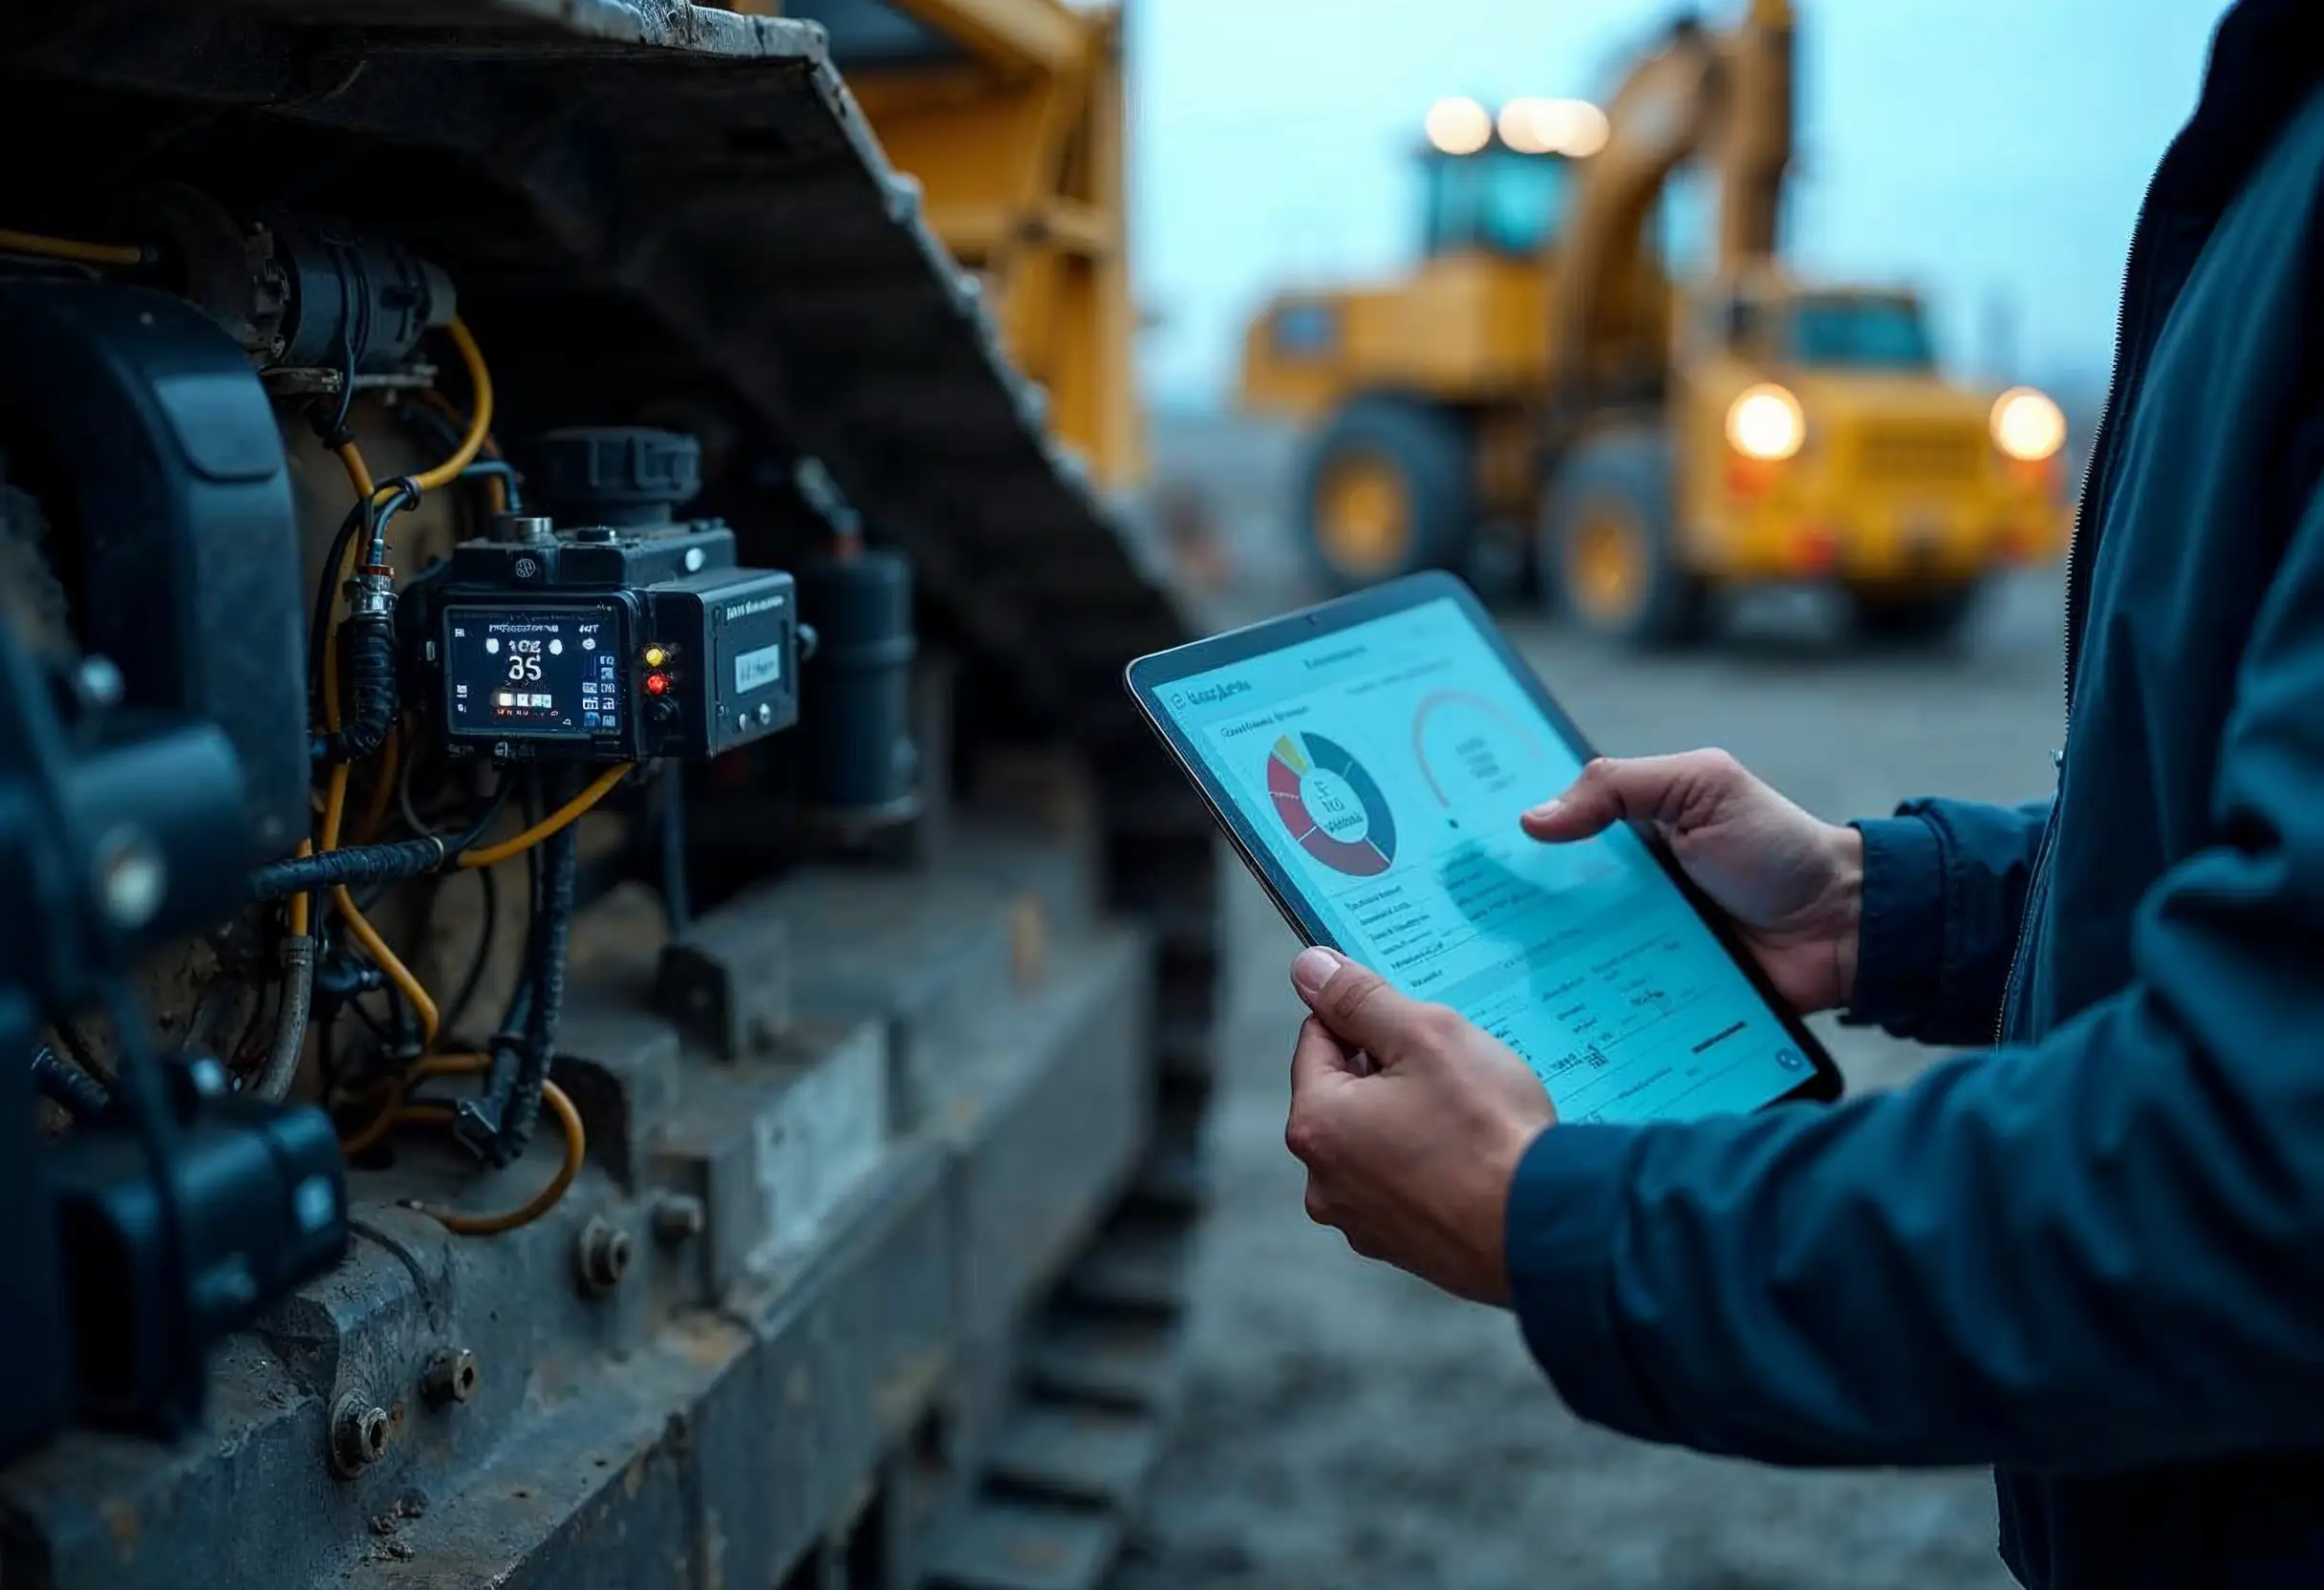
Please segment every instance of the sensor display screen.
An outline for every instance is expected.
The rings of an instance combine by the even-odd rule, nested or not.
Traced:
[[[537,609],[453,607],[444,615],[448,720],[453,733],[496,738],[592,738],[620,732],[624,708],[623,656],[617,612],[606,607]]]

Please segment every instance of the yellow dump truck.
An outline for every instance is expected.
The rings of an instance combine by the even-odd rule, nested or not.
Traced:
[[[1510,543],[1557,603],[1591,629],[1641,644],[1674,644],[1698,634],[1721,588],[1812,579],[1843,587],[1864,630],[1887,636],[1937,636],[1957,627],[1996,568],[2053,557],[2064,542],[2061,410],[2037,390],[1977,390],[1940,375],[1920,301],[1910,292],[1800,281],[1776,257],[1777,214],[1792,156],[1794,19],[1788,0],[1753,0],[1745,19],[1726,32],[1683,22],[1634,66],[1604,108],[1575,99],[1441,100],[1427,117],[1424,258],[1409,279],[1377,287],[1287,291],[1273,300],[1247,332],[1242,404],[1309,426],[1295,515],[1322,574],[1340,589],[1470,559],[1482,535]],[[1703,270],[1689,272],[1687,225],[1701,200],[1716,205]]]

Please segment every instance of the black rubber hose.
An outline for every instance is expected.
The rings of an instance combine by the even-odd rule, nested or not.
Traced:
[[[357,614],[346,620],[339,629],[339,692],[343,712],[342,728],[325,739],[326,755],[331,760],[354,763],[368,759],[382,749],[398,712],[398,673],[393,621],[385,614]]]
[[[40,1093],[61,1108],[77,1123],[95,1121],[110,1108],[111,1099],[107,1089],[92,1076],[44,1044],[34,1051],[32,1061],[32,1077]]]
[[[439,870],[450,854],[444,842],[433,836],[420,839],[340,849],[314,855],[290,858],[256,869],[249,876],[250,898],[260,903],[341,885],[361,888],[408,880]]]
[[[688,881],[685,799],[682,777],[682,764],[674,761],[665,764],[660,776],[658,827],[661,891],[669,934],[673,939],[681,939],[691,932],[693,917]]]
[[[547,913],[544,896],[543,845],[524,851],[527,883],[526,937],[519,974],[487,1049],[490,1063],[481,1093],[456,1105],[453,1129],[456,1140],[488,1165],[504,1168],[510,1160],[504,1129],[517,1082],[531,1008],[538,987],[545,942]],[[527,827],[539,819],[542,806],[538,772],[528,775],[522,811]],[[504,784],[504,792],[515,783],[513,774]]]
[[[560,1022],[577,881],[577,832],[570,825],[545,842],[546,856],[538,974],[526,1024],[525,1039],[513,1088],[503,1120],[501,1137],[506,1162],[522,1156],[536,1125],[549,1074]]]
[[[251,1091],[260,1099],[278,1102],[289,1095],[304,1049],[310,1021],[315,976],[315,940],[308,935],[287,935],[281,944],[282,988],[275,1034],[266,1064]]]

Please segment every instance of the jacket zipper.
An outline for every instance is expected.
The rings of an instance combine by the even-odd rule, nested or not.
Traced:
[[[2148,229],[2147,211],[2160,177],[2161,165],[2150,176],[2139,205],[2118,301],[2117,325],[2107,396],[2093,432],[2089,458],[2066,552],[2065,603],[2061,623],[2063,639],[2061,741],[2055,760],[2057,782],[2062,795],[2063,748],[2070,737],[2077,650],[2079,638],[2075,614],[2076,589],[2083,541],[2097,490],[2124,367],[2132,285]],[[2055,804],[2028,882],[2026,901],[2014,941],[2003,996],[1995,1016],[1993,1046],[2002,1046],[2033,918],[2043,889],[2056,826]]]

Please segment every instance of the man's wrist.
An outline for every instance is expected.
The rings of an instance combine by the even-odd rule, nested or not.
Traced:
[[[1549,1122],[1514,1139],[1515,1152],[1497,1155],[1493,1173],[1499,1192],[1498,1201],[1490,1211],[1494,1221],[1486,1235],[1486,1251],[1493,1255],[1483,1291],[1476,1300],[1506,1308],[1514,1307],[1514,1284],[1510,1271],[1510,1255],[1507,1239],[1511,1202],[1516,1195],[1518,1176],[1528,1157],[1557,1124],[1554,1116]]]
[[[1853,1001],[1861,955],[1865,868],[1864,840],[1861,829],[1851,826],[1835,826],[1832,834],[1834,874],[1829,904],[1838,1008],[1847,1009]]]

